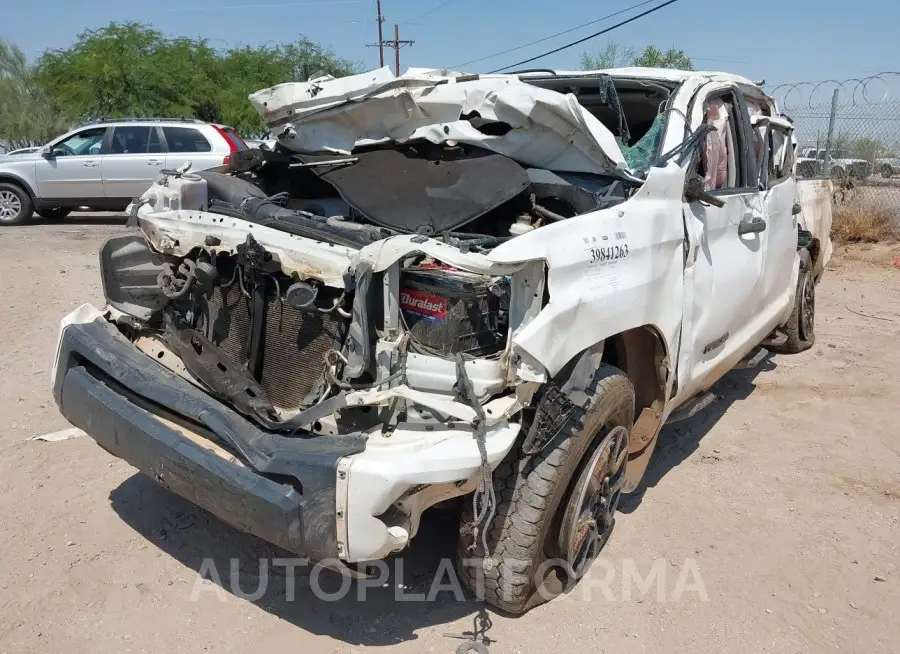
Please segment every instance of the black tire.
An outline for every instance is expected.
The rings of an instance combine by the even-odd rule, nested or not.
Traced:
[[[0,226],[14,225],[18,225],[30,219],[33,214],[33,203],[28,193],[21,187],[12,183],[1,182],[0,185]]]
[[[634,387],[623,371],[601,363],[589,383],[585,408],[576,406],[573,414],[561,431],[541,452],[524,457],[519,446],[515,447],[495,471],[493,479],[498,506],[494,520],[486,526],[492,565],[484,566],[484,550],[480,534],[473,541],[471,500],[464,501],[457,552],[457,568],[464,585],[479,598],[509,613],[520,614],[547,600],[576,581],[580,575],[569,566],[547,566],[554,559],[566,559],[569,552],[563,552],[562,526],[576,501],[573,490],[585,480],[585,465],[594,461],[594,454],[609,446],[609,439],[625,430],[623,450],[612,455],[620,464],[612,487],[617,487],[608,505],[608,526],[593,557],[597,555],[611,532],[627,459],[627,441],[634,419]],[[480,588],[479,578],[485,581]]]
[[[791,315],[787,323],[781,330],[787,335],[787,340],[783,345],[768,347],[771,351],[781,354],[795,354],[803,352],[811,348],[815,343],[815,294],[816,284],[811,271],[808,256],[804,256],[801,262],[796,297]]]
[[[881,172],[882,177],[887,178],[891,178],[893,174],[893,169],[891,165],[886,164],[881,167],[880,173]]]
[[[43,218],[49,220],[59,220],[68,216],[72,210],[67,208],[60,208],[48,208],[42,209],[36,213]]]

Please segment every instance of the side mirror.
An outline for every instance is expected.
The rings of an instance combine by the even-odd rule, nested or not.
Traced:
[[[41,149],[40,153],[43,158],[50,159],[55,158],[55,154],[50,146],[46,146]]]

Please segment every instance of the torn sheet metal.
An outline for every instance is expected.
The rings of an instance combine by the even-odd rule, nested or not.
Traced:
[[[235,253],[239,245],[245,243],[250,233],[279,262],[286,275],[296,275],[300,279],[316,279],[333,288],[344,288],[349,263],[356,251],[345,246],[333,245],[322,247],[310,239],[295,237],[285,232],[239,219],[208,212],[166,211],[156,211],[152,206],[142,206],[138,211],[140,229],[148,241],[155,250],[164,254],[182,257],[187,256],[195,247],[203,247],[216,252]],[[213,234],[218,244],[214,246],[207,245],[207,238]]]
[[[528,354],[553,377],[576,355],[606,338],[640,325],[653,325],[664,342],[667,351],[673,351],[681,328],[684,298],[684,278],[670,273],[683,267],[684,226],[680,220],[673,220],[673,208],[682,202],[685,173],[676,163],[671,162],[664,168],[652,168],[642,188],[625,204],[551,224],[520,236],[499,246],[486,256],[491,262],[504,265],[541,260],[546,262],[549,301],[537,315],[512,334],[513,355]],[[591,326],[583,329],[572,329],[573,325]]]
[[[801,208],[799,221],[802,228],[812,233],[813,237],[819,241],[819,255],[814,264],[813,274],[817,278],[822,275],[833,253],[833,245],[830,235],[832,223],[832,198],[833,184],[831,179],[797,180],[797,199]]]
[[[611,132],[570,94],[563,94],[524,83],[515,76],[442,77],[438,70],[395,78],[383,69],[365,75],[281,85],[252,94],[249,99],[283,146],[297,152],[349,154],[354,147],[389,141],[427,140],[441,145],[450,141],[475,146],[506,155],[524,165],[560,171],[605,174],[626,171],[625,159]]]

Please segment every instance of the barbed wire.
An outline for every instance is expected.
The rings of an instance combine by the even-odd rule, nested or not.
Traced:
[[[885,71],[869,76],[839,80],[832,79],[816,81],[805,81],[772,85],[766,85],[767,92],[776,99],[783,111],[805,107],[812,108],[831,102],[831,96],[835,89],[839,89],[839,105],[844,106],[870,105],[893,101],[900,101],[900,97],[891,99],[891,83],[900,81],[900,72],[892,71]],[[872,84],[880,84],[884,91],[879,97],[874,94],[874,89],[880,88]],[[831,91],[827,95],[823,94],[825,90]]]

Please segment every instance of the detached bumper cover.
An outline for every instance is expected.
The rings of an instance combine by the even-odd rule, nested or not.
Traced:
[[[363,451],[365,442],[362,436],[292,438],[265,432],[134,348],[114,327],[99,317],[91,321],[65,325],[61,334],[54,378],[54,395],[63,414],[71,423],[87,432],[100,446],[157,480],[164,486],[238,528],[291,551],[319,560],[338,557],[335,516],[337,463],[341,458]],[[132,394],[206,428],[240,454],[250,467],[241,467],[192,442],[167,422],[128,398]],[[273,480],[289,477],[298,481],[288,484]]]

